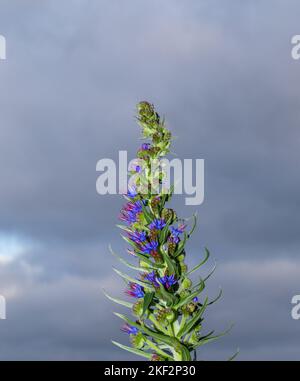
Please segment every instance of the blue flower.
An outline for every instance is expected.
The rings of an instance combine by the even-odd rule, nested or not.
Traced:
[[[141,201],[137,201],[135,202],[129,202],[126,204],[125,205],[121,211],[119,216],[120,220],[124,221],[128,223],[133,223],[137,221],[137,216],[142,210],[142,205]]]
[[[138,244],[141,244],[143,242],[147,239],[147,236],[145,232],[143,231],[135,231],[131,233],[128,233],[128,237],[134,242]]]
[[[186,226],[185,225],[181,225],[176,228],[172,226],[170,228],[171,234],[170,241],[171,241],[177,244],[179,241],[179,236],[184,230]]]
[[[132,326],[127,323],[123,325],[121,329],[124,332],[128,334],[131,334],[136,335],[138,333],[138,329],[137,328]]]
[[[145,275],[144,278],[145,279],[149,281],[153,284],[154,287],[159,287],[159,283],[157,281],[157,277],[155,271],[152,271],[152,272]]]
[[[128,188],[127,196],[130,198],[135,198],[137,195],[138,194],[135,187],[132,187]]]
[[[170,275],[171,276],[166,275],[163,277],[157,279],[158,281],[168,289],[172,286],[177,283],[177,281],[174,274]]]
[[[141,252],[143,253],[150,254],[151,252],[156,250],[158,246],[158,242],[156,241],[149,241],[151,242],[147,242],[143,244],[140,248]]]
[[[149,226],[149,227],[152,231],[152,229],[162,230],[163,228],[166,224],[164,220],[165,219],[154,219]]]
[[[196,298],[193,298],[193,302],[196,303],[198,302],[198,297],[194,297]]]
[[[149,150],[150,148],[150,144],[148,143],[143,143],[142,146],[142,150]]]
[[[126,294],[132,297],[139,298],[143,298],[144,296],[144,292],[143,287],[138,284],[130,282],[129,285],[129,289],[125,291]]]

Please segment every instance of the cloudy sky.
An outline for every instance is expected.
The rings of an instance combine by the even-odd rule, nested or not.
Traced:
[[[196,263],[206,245],[211,249],[212,260],[203,273],[216,261],[219,267],[206,287],[211,297],[222,287],[224,296],[207,314],[206,329],[225,330],[233,321],[235,325],[230,335],[200,351],[199,358],[225,360],[240,347],[239,360],[300,360],[300,322],[291,318],[291,297],[300,293],[300,181],[299,174],[300,152],[300,62],[291,58],[291,36],[300,33],[299,17],[300,5],[297,0],[277,1],[151,0],[71,0],[62,2],[57,0],[0,0],[0,32],[7,41],[7,61],[0,61],[0,293],[7,299],[7,320],[0,320],[0,360],[80,360],[107,360],[136,358],[112,346],[111,338],[126,343],[127,339],[119,330],[120,322],[112,313],[117,308],[102,296],[102,287],[116,295],[122,294],[121,284],[110,268],[116,264],[108,250],[109,243],[122,254],[126,249],[115,226],[123,198],[116,196],[101,196],[96,193],[96,162],[103,157],[117,159],[119,150],[127,150],[132,158],[139,143],[139,129],[134,120],[135,104],[140,100],[149,100],[165,115],[170,129],[177,137],[173,149],[180,158],[205,158],[205,203],[195,207],[184,205],[184,197],[177,196],[173,204],[184,217],[198,211],[199,225],[187,249],[190,264]]]

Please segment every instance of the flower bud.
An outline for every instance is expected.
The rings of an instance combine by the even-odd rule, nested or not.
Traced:
[[[176,315],[173,310],[170,309],[166,314],[166,318],[168,322],[169,321],[171,323],[175,320],[176,316]]]
[[[190,303],[186,306],[186,310],[190,313],[193,313],[197,307],[195,304],[196,303]]]
[[[183,289],[189,289],[191,287],[192,283],[192,282],[189,278],[185,278],[182,283],[182,285],[181,285]]]
[[[170,209],[164,208],[162,212],[162,217],[165,221],[169,222],[173,222],[176,218],[176,214],[174,210],[172,209]]]
[[[182,263],[184,261],[185,257],[185,256],[186,255],[182,254],[177,257],[177,258],[180,263]]]
[[[144,337],[141,332],[140,332],[135,335],[130,335],[130,340],[132,344],[133,347],[137,349],[141,349],[144,345],[145,341]]]
[[[162,357],[156,354],[153,354],[151,358],[151,361],[161,361],[164,359]]]
[[[138,102],[137,109],[139,119],[141,122],[150,123],[158,123],[159,121],[159,117],[157,113],[156,113],[153,105],[148,102],[144,101],[143,101],[139,103]]]
[[[181,273],[186,273],[188,269],[187,265],[183,262],[180,262],[179,265],[180,265]]]
[[[168,252],[171,256],[172,255],[175,253],[176,247],[176,243],[175,243],[171,241],[168,243]]]
[[[133,309],[133,314],[138,317],[141,317],[143,314],[143,300],[140,300],[136,302],[133,306],[132,311]]]

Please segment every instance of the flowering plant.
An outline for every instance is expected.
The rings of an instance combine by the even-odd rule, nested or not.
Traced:
[[[128,192],[125,197],[126,203],[120,212],[120,218],[125,225],[118,225],[124,233],[123,238],[130,245],[129,254],[137,260],[138,264],[133,265],[119,256],[120,261],[131,269],[138,271],[138,275],[133,277],[115,269],[116,273],[124,279],[127,285],[125,293],[135,301],[129,302],[115,298],[105,293],[107,297],[115,302],[131,309],[135,318],[131,319],[121,313],[114,313],[125,322],[121,330],[130,335],[131,347],[113,341],[114,345],[150,360],[165,361],[190,361],[196,358],[196,349],[201,346],[216,339],[222,335],[214,335],[214,331],[204,334],[202,332],[203,315],[208,306],[215,302],[221,295],[221,291],[215,300],[210,301],[202,296],[206,280],[212,272],[205,278],[194,284],[189,277],[209,259],[209,252],[206,248],[204,257],[198,265],[189,271],[185,261],[186,254],[185,245],[196,227],[196,216],[193,216],[193,225],[189,231],[186,219],[180,219],[174,210],[166,207],[166,203],[172,198],[172,189],[163,189],[158,192],[153,193],[153,185],[157,191],[157,185],[162,183],[164,172],[150,170],[152,164],[157,162],[169,152],[171,140],[171,134],[151,104],[147,102],[140,102],[137,107],[137,119],[143,130],[143,138],[150,139],[150,143],[143,143],[137,154],[142,163],[138,163],[131,173],[136,181],[130,184]]]

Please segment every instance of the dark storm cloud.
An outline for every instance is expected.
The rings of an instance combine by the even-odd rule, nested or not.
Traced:
[[[112,348],[108,352],[109,340],[119,325],[103,307],[109,305],[100,294],[101,287],[110,279],[110,286],[117,293],[110,267],[113,261],[106,248],[111,241],[119,251],[122,247],[114,226],[122,200],[117,196],[100,196],[96,194],[96,162],[103,157],[117,159],[118,150],[127,149],[133,158],[138,143],[139,131],[133,118],[135,103],[143,98],[154,102],[167,118],[170,128],[179,139],[174,142],[174,151],[182,158],[205,158],[205,203],[197,208],[185,207],[183,198],[177,196],[174,205],[185,217],[196,209],[199,213],[199,230],[189,246],[193,263],[200,247],[208,245],[221,265],[216,277],[226,292],[226,299],[218,308],[218,319],[212,314],[212,324],[237,319],[237,327],[225,344],[213,345],[206,355],[223,357],[237,346],[242,348],[241,358],[296,358],[298,351],[296,339],[299,328],[289,317],[289,299],[297,289],[295,269],[299,270],[299,165],[299,63],[292,60],[290,54],[290,37],[299,33],[297,1],[290,1],[289,6],[272,0],[272,5],[255,1],[245,5],[240,2],[191,1],[188,5],[178,1],[74,1],[69,3],[28,1],[22,3],[10,0],[0,3],[0,33],[6,36],[8,60],[0,64],[1,89],[0,96],[1,119],[0,140],[1,202],[0,231],[6,234],[16,234],[33,242],[26,253],[10,262],[0,262],[2,294],[7,294],[10,309],[9,320],[0,323],[2,341],[1,358],[118,358],[118,352]],[[281,261],[287,264],[288,271],[280,275]],[[278,281],[285,292],[278,290]],[[284,340],[284,349],[277,348]]]

